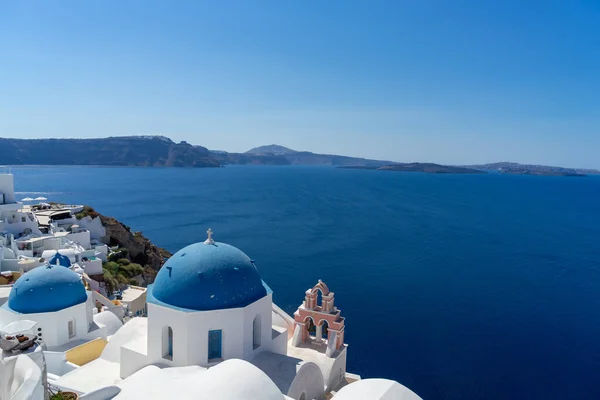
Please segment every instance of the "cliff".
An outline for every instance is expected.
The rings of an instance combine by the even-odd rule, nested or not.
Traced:
[[[124,254],[118,258],[127,258],[133,263],[141,265],[144,269],[142,275],[146,284],[152,283],[158,271],[166,261],[172,254],[168,251],[155,245],[140,232],[132,232],[130,228],[112,217],[105,216],[99,213],[90,207],[86,206],[83,212],[76,215],[79,220],[88,216],[94,219],[99,218],[105,230],[105,235],[102,239],[103,242],[112,247],[117,246],[122,249],[126,249]]]
[[[160,136],[131,136],[127,137],[113,137],[98,139],[15,139],[0,138],[0,164],[11,165],[92,165],[119,166],[153,166],[176,167],[220,167],[220,163],[209,150],[201,146],[193,146],[185,142],[177,143],[168,138]]]

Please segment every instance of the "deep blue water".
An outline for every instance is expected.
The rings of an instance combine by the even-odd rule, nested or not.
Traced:
[[[489,175],[438,175],[307,167],[235,167],[214,169],[95,168],[91,167],[13,167],[19,197],[43,192],[50,200],[89,204],[105,215],[112,215],[172,252],[192,242],[204,240],[208,226],[215,231],[215,239],[235,245],[256,260],[262,277],[275,292],[275,301],[291,314],[303,300],[305,291],[321,277],[336,294],[336,303],[346,318],[349,370],[365,376],[394,378],[427,399],[600,399],[600,386],[596,383],[600,372],[600,177],[574,178]]]

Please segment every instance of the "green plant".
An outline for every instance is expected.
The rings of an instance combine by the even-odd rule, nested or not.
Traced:
[[[133,278],[144,273],[144,267],[127,259],[119,259],[117,262],[113,261],[108,261],[103,264],[104,280],[109,293],[120,288],[122,286],[128,284],[139,285],[139,282]]]
[[[121,265],[118,272],[129,277],[130,278],[134,277],[143,273],[143,268],[140,264],[134,263],[132,263],[128,265]]]
[[[76,393],[72,392],[63,392],[59,390],[58,392],[54,392],[51,390],[49,390],[49,395],[50,393],[49,399],[52,400],[76,400],[78,399],[78,395]]]
[[[104,277],[103,275],[104,280],[107,290],[108,293],[111,293],[119,287],[119,282],[113,275],[111,271],[107,269],[103,269]]]
[[[82,219],[88,216],[89,216],[93,219],[94,218],[99,217],[100,214],[93,209],[94,208],[85,205],[83,210],[75,214],[76,219]]]

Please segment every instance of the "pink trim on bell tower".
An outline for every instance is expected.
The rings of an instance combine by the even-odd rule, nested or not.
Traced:
[[[315,286],[305,292],[305,299],[303,303],[294,314],[294,318],[296,325],[292,344],[297,347],[302,343],[310,341],[327,343],[327,356],[332,357],[336,351],[341,349],[344,345],[345,324],[345,318],[341,317],[341,311],[334,304],[334,295],[323,281],[319,280]],[[327,323],[327,338],[323,339],[323,334],[322,330],[325,323]],[[314,337],[310,335],[311,324],[315,325],[315,331],[316,335]],[[318,305],[318,297],[319,292],[321,293],[322,303]]]

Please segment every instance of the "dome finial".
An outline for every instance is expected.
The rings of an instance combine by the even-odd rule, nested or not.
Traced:
[[[207,233],[208,237],[204,243],[204,244],[209,245],[213,244],[215,243],[212,237],[213,232],[211,228],[210,227],[207,231]]]

